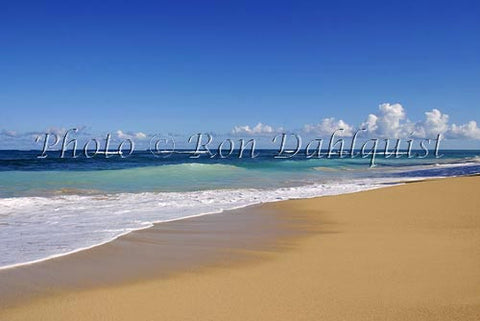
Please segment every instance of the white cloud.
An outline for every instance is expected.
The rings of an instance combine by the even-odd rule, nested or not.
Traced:
[[[353,127],[348,124],[342,120],[336,120],[332,117],[323,119],[319,124],[313,125],[308,124],[304,126],[303,130],[307,133],[312,133],[320,135],[325,135],[329,136],[333,134],[333,133],[337,131],[336,136],[349,136],[353,135]],[[343,129],[342,131],[338,131],[339,129]]]
[[[118,138],[123,139],[128,139],[132,138],[131,136],[125,133],[121,130],[117,130],[117,132],[116,133]]]
[[[434,138],[440,133],[444,138],[459,139],[475,139],[480,140],[480,129],[475,121],[471,121],[465,124],[457,125],[455,124],[449,125],[449,115],[443,113],[438,109],[433,109],[424,113],[426,118],[415,122],[408,119],[405,108],[399,103],[392,104],[388,103],[380,104],[377,112],[369,114],[364,122],[357,127],[349,124],[342,120],[337,120],[333,117],[323,119],[317,124],[305,124],[302,131],[307,134],[313,134],[323,136],[331,136],[335,131],[337,136],[342,136],[346,137],[351,136],[359,129],[364,129],[369,136],[379,138],[405,138],[409,137],[420,138]],[[269,134],[283,132],[283,128],[276,129],[271,126],[262,123],[258,123],[255,127],[245,126],[235,126],[231,133],[235,134]],[[337,131],[342,128],[344,131]]]
[[[471,120],[473,121],[470,121],[466,124],[460,125],[452,124],[452,125],[450,129],[450,133],[453,138],[465,138],[476,139],[480,140],[480,129],[477,125],[476,121]]]
[[[413,122],[406,118],[406,112],[401,104],[394,104],[392,105],[387,103],[379,106],[379,114],[370,114],[365,122],[361,124],[360,128],[366,128],[368,133],[384,137],[399,138],[411,135],[415,137],[428,138],[435,138],[438,134],[442,134],[446,138],[469,139],[480,139],[480,130],[475,121],[471,121],[466,124],[460,125],[453,124],[449,126],[449,115],[442,113],[439,109],[435,109],[425,112],[425,118],[423,121]]]
[[[415,136],[426,138],[432,138],[439,134],[446,135],[449,130],[448,122],[449,118],[449,115],[443,113],[437,109],[432,109],[431,111],[425,112],[425,120],[415,124],[414,132]]]
[[[138,132],[136,133],[135,134],[135,138],[140,139],[146,139],[147,137],[148,136],[144,133],[142,132]]]
[[[368,131],[366,132],[374,133],[378,128],[377,124],[378,118],[379,117],[374,114],[369,114],[366,121],[359,127],[364,128]]]
[[[449,117],[447,114],[443,114],[437,109],[433,109],[433,110],[429,112],[425,112],[426,118],[426,120],[424,124],[424,127],[428,130],[434,133],[443,133],[447,131],[448,129],[448,123]]]
[[[119,139],[133,139],[135,138],[140,140],[148,138],[147,137],[147,135],[145,133],[141,132],[134,133],[130,132],[127,133],[122,131],[123,130],[117,130],[116,134]]]
[[[435,138],[438,134],[442,134],[444,138],[461,139],[476,139],[480,140],[480,129],[475,121],[471,121],[463,125],[449,124],[449,115],[442,113],[439,109],[435,109],[425,112],[425,119],[420,121],[414,122],[408,119],[405,108],[400,103],[391,104],[386,103],[379,105],[378,112],[369,114],[364,122],[357,127],[351,126],[342,120],[335,121],[335,118],[326,118],[316,125],[306,124],[302,130],[307,133],[312,133],[322,135],[331,135],[340,128],[344,128],[344,132],[340,136],[351,136],[358,129],[365,129],[369,136],[381,138],[404,138],[408,137],[427,138]]]
[[[365,128],[369,133],[384,137],[397,138],[406,136],[414,130],[414,125],[410,121],[406,120],[406,113],[402,105],[398,103],[394,104],[384,103],[379,106],[379,114],[371,114],[368,116],[366,121],[361,124],[360,128]]]
[[[235,126],[232,131],[233,134],[247,134],[251,135],[256,134],[268,134],[281,132],[283,130],[282,128],[274,129],[273,127],[259,122],[256,126],[252,127],[248,126],[249,125],[241,126]]]

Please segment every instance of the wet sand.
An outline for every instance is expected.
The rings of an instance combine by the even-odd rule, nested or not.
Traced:
[[[37,263],[21,266],[0,271],[0,309],[18,305],[36,298],[76,290],[116,285],[124,283],[143,281],[152,278],[164,278],[184,272],[194,272],[213,266],[228,266],[248,263],[253,259],[264,255],[269,252],[276,252],[287,249],[290,245],[288,240],[308,233],[308,217],[304,216],[293,217],[285,213],[266,206],[251,206],[245,208],[169,222],[157,224],[150,228],[131,232],[111,242],[86,250]]]

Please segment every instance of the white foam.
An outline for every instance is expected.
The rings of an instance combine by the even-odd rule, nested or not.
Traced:
[[[76,252],[106,243],[132,231],[146,228],[158,223],[204,215],[266,202],[349,193],[383,187],[388,183],[397,183],[407,179],[383,179],[369,179],[266,190],[251,189],[215,190],[188,192],[156,193],[152,192],[140,193],[125,193],[98,195],[72,195],[49,197],[21,197],[0,199],[0,242],[2,246],[0,250],[0,270],[25,264],[29,264]]]

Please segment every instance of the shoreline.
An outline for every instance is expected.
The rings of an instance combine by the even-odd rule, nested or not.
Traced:
[[[250,297],[263,302],[271,301],[258,293],[275,293],[277,285],[289,289],[278,300],[292,303],[296,310],[306,308],[316,318],[322,314],[329,321],[341,316],[346,320],[367,320],[369,308],[379,319],[391,316],[394,309],[403,319],[422,320],[449,320],[460,313],[465,321],[480,313],[480,299],[470,295],[480,289],[480,273],[471,268],[480,264],[480,253],[474,245],[480,241],[479,202],[473,196],[480,185],[480,176],[463,177],[420,181],[367,191],[331,196],[266,203],[236,210],[167,223],[130,233],[110,243],[71,255],[9,270],[0,270],[0,293],[5,297],[5,289],[11,290],[12,285],[23,285],[0,309],[9,319],[28,320],[27,316],[58,311],[49,318],[60,320],[65,307],[80,319],[97,320],[80,306],[99,300],[108,306],[120,300],[145,307],[147,315],[156,314],[151,297],[164,308],[172,305],[167,314],[173,319],[183,319],[189,311],[179,309],[179,298],[200,300],[205,304],[214,306],[224,320],[227,316],[217,297],[207,303],[191,284],[197,284],[203,295],[215,290],[226,295],[232,291],[241,296],[226,305],[231,309],[237,300],[251,302]],[[323,307],[324,311],[310,305],[299,289],[313,296],[321,304],[328,302],[333,308]],[[256,316],[272,312],[276,319],[288,319],[289,311],[277,312],[264,306],[265,311],[256,310]],[[238,311],[238,316],[227,314],[232,319],[256,319]],[[104,307],[100,305],[94,309],[98,315],[109,316]],[[143,297],[142,302],[132,303],[126,294]],[[203,315],[210,315],[195,304],[188,307]],[[244,286],[256,279],[255,290]],[[418,304],[423,307],[423,315],[413,307]],[[125,307],[120,309],[132,318],[131,311]],[[73,300],[76,307],[70,306],[66,300]],[[378,303],[386,299],[388,308]],[[294,278],[287,283],[281,282],[285,278]],[[432,204],[424,204],[423,200],[433,200]],[[171,299],[165,293],[176,293]],[[176,262],[165,262],[165,257]],[[135,311],[139,315],[146,315],[141,311]],[[121,319],[129,317],[115,314]],[[421,256],[414,254],[422,249]],[[105,302],[105,295],[112,298]],[[149,295],[140,295],[145,290]]]
[[[319,198],[320,197],[342,195],[355,193],[405,184],[417,182],[441,179],[458,177],[457,176],[447,177],[443,177],[410,178],[402,178],[395,181],[392,177],[390,181],[380,182],[367,188],[358,190],[353,190],[345,192],[341,192],[330,194],[299,197],[294,197],[283,199],[272,200],[256,203],[238,206],[222,210],[200,213],[177,218],[155,221],[151,222],[146,226],[133,229],[124,232],[112,238],[94,245],[79,248],[68,252],[56,254],[47,257],[25,262],[10,264],[12,265],[0,266],[0,271],[12,269],[44,262],[78,253],[83,251],[87,251],[106,244],[113,242],[122,237],[131,233],[151,228],[158,224],[162,224],[184,220],[199,217],[224,213],[226,212],[239,210],[271,203],[282,202],[291,200]],[[463,177],[468,177],[473,175],[464,175]]]
[[[276,251],[280,237],[303,234],[301,230],[279,227],[282,222],[277,212],[272,212],[267,206],[276,202],[268,202],[212,213],[195,215],[158,223],[141,229],[130,231],[110,241],[82,250],[28,264],[23,264],[10,268],[0,269],[0,316],[2,308],[19,305],[23,300],[30,301],[46,295],[50,296],[65,291],[90,289],[99,286],[112,286],[123,283],[136,282],[152,277],[167,277],[188,271],[193,267],[202,269],[217,265],[223,260],[221,250],[222,246],[229,250],[239,248],[236,254],[227,253],[227,259],[235,264],[246,263],[255,256],[255,251]],[[131,251],[131,247],[135,247],[139,258],[145,259],[145,256],[152,256],[152,250],[144,248],[152,243],[153,252],[166,249],[166,257],[172,257],[181,262],[171,265],[162,262],[157,258],[149,258],[149,263],[154,264],[153,268],[160,266],[163,270],[159,273],[143,265],[138,266],[134,265],[122,270],[119,274],[111,277],[109,267],[112,262],[126,261],[126,252]],[[201,255],[193,253],[195,249],[187,246],[184,248],[180,245],[183,256],[192,255],[193,259],[176,257],[172,250],[177,250],[178,244],[186,241],[197,248],[198,244],[209,247],[201,251]],[[216,231],[220,233],[222,229],[238,234],[225,236],[220,240],[224,245],[217,244],[218,237],[213,236],[213,241],[204,239],[201,234],[198,239],[194,235]],[[257,227],[250,233],[245,233],[245,227]],[[92,263],[97,265],[95,269],[89,269]],[[101,258],[104,253],[108,255],[108,259]],[[14,284],[21,279],[20,286]],[[245,242],[246,237],[254,239]],[[91,279],[85,283],[86,278]]]

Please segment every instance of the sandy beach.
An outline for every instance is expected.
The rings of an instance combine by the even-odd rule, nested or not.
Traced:
[[[162,224],[126,235],[110,243],[82,252],[32,265],[0,271],[0,320],[277,320],[480,320],[480,177],[463,177],[412,183],[375,190],[336,196],[271,203],[230,212]]]

